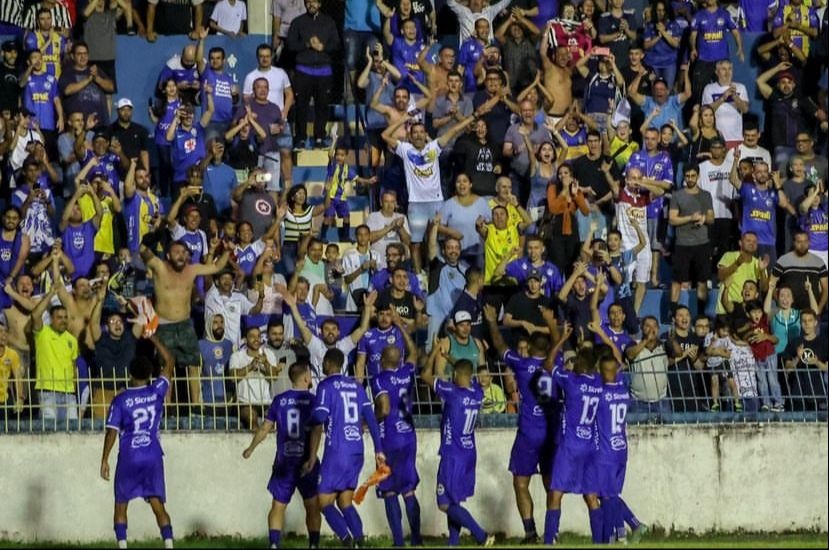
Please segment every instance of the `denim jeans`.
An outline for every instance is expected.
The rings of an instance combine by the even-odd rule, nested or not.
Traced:
[[[63,422],[67,420],[78,420],[77,400],[73,393],[68,393],[48,391],[40,391],[38,395],[41,412],[41,419],[45,422]]]
[[[783,399],[778,377],[777,362],[777,354],[773,354],[765,359],[756,361],[757,369],[758,384],[759,396],[762,400],[762,404],[768,407],[773,405],[778,406],[783,406]]]

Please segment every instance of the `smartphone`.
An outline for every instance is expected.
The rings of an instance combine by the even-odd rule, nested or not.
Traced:
[[[591,52],[592,57],[593,56],[609,56],[611,52],[610,52],[609,48],[605,47],[594,47]]]
[[[255,177],[255,182],[258,183],[266,183],[271,182],[272,178],[272,174],[268,173],[258,173]]]

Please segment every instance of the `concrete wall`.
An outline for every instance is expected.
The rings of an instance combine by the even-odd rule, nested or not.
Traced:
[[[776,531],[809,529],[827,532],[828,448],[827,425],[777,424],[773,425],[723,426],[631,427],[631,457],[624,497],[642,521],[680,531]],[[82,434],[52,434],[48,435],[12,435],[0,437],[0,498],[3,504],[0,539],[78,541],[109,540],[112,536],[113,487],[98,476],[102,437]],[[270,497],[265,488],[273,455],[273,441],[263,443],[249,462],[240,457],[250,438],[247,434],[231,433],[167,434],[163,436],[169,509],[177,537],[196,532],[213,535],[265,536]],[[514,431],[493,429],[478,434],[477,492],[468,505],[485,529],[517,536],[522,533],[506,468]],[[417,492],[422,504],[424,533],[446,534],[445,520],[434,504],[438,433],[433,430],[420,431],[418,464],[422,483]],[[134,501],[130,509],[130,539],[158,537],[152,514],[142,501]],[[382,506],[371,491],[359,509],[368,535],[384,534],[388,531]],[[588,533],[587,516],[580,497],[565,497],[562,531]],[[304,532],[302,508],[296,499],[287,512],[287,530]],[[539,480],[533,484],[537,522],[543,526],[543,489]]]

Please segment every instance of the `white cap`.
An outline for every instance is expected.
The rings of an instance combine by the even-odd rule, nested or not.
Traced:
[[[132,102],[129,98],[122,98],[117,101],[116,105],[117,109],[119,109],[123,107],[127,107],[134,108],[134,106]]]
[[[463,310],[458,310],[454,315],[454,322],[455,324],[463,322],[471,322],[472,318],[471,314],[467,311]]]

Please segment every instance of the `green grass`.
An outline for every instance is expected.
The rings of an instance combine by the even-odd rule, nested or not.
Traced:
[[[827,535],[815,533],[769,534],[711,534],[705,535],[683,534],[673,534],[669,536],[657,534],[647,536],[640,544],[627,546],[646,548],[828,548]],[[246,539],[229,537],[206,538],[202,537],[187,537],[176,541],[176,548],[268,548],[267,538]],[[114,548],[114,541],[110,540],[97,543],[80,545],[68,543],[12,543],[8,541],[0,541],[0,548],[53,548],[78,546],[97,548]],[[572,548],[592,547],[588,537],[573,535],[564,533],[559,547]],[[307,548],[307,540],[304,536],[290,535],[283,539],[282,548]],[[367,547],[381,548],[391,546],[391,540],[387,537],[375,537],[367,540]],[[505,539],[500,537],[495,547],[528,548],[519,544],[519,539]],[[160,540],[145,542],[130,542],[130,548],[161,548]],[[426,537],[426,547],[445,547],[446,538]],[[330,538],[323,538],[322,547],[333,548],[339,547],[335,540]],[[462,546],[476,546],[473,539],[466,536],[462,538]]]

